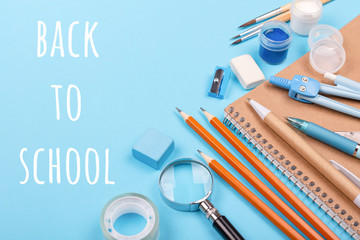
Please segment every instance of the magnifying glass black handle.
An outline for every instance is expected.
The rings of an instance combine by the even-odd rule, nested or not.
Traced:
[[[222,237],[227,240],[244,240],[244,239],[241,235],[229,221],[226,217],[221,215],[221,216],[216,219],[213,223],[213,226]]]
[[[209,200],[204,200],[204,201],[200,203],[199,208],[213,224],[213,226],[222,237],[227,240],[245,240],[241,235],[229,221],[226,217],[220,214],[217,210],[211,203]]]

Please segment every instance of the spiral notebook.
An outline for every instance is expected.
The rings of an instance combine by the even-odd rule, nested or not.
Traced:
[[[347,232],[356,239],[360,239],[360,209],[356,206],[334,186],[275,133],[264,124],[248,103],[246,99],[250,97],[268,108],[280,117],[295,117],[316,123],[333,131],[360,131],[360,119],[337,112],[312,104],[305,104],[292,99],[288,95],[288,91],[277,87],[266,82],[228,106],[225,110],[225,122],[241,136],[246,139],[274,165],[297,186]],[[347,55],[345,64],[337,74],[341,75],[360,82],[360,47],[359,43],[360,35],[360,15],[340,30],[344,38],[344,47]],[[299,132],[302,136],[328,160],[333,159],[360,177],[360,160],[330,147]],[[324,79],[322,75],[314,71],[311,67],[308,54],[305,55],[276,75],[290,80],[295,75],[300,74],[314,78],[324,83],[331,84],[329,80]],[[331,98],[360,109],[360,102],[331,96]]]

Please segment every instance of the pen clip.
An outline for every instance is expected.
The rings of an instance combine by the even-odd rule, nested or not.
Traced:
[[[341,172],[344,175],[358,187],[360,188],[360,179],[347,169],[335,161],[334,160],[330,160],[330,162],[334,168],[335,168]]]

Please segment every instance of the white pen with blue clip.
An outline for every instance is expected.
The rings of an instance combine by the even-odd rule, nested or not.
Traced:
[[[354,141],[349,139],[329,130],[318,125],[314,123],[303,120],[298,118],[286,117],[287,121],[293,126],[307,135],[318,140],[327,144],[333,147],[350,155],[360,159],[360,144]]]
[[[263,121],[268,126],[296,151],[326,178],[335,186],[357,206],[360,207],[360,188],[355,185],[355,184],[339,171],[332,166],[325,158],[312,147],[298,134],[289,126],[268,109],[255,101],[248,98],[250,104]]]
[[[344,87],[345,88],[350,89],[354,91],[360,92],[360,83],[340,75],[336,75],[327,72],[327,73],[324,74],[324,78],[328,79],[334,82],[335,85]]]

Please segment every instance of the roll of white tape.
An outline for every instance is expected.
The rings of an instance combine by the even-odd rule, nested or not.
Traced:
[[[101,214],[100,223],[103,234],[105,240],[157,240],[159,237],[159,214],[157,209],[153,202],[148,198],[140,194],[134,193],[124,193],[126,194],[121,194],[111,199],[104,207]],[[128,213],[133,213],[141,215],[147,222],[145,228],[140,232],[135,235],[127,236],[129,235],[123,235],[117,232],[114,228],[114,224],[117,219],[121,216]]]

